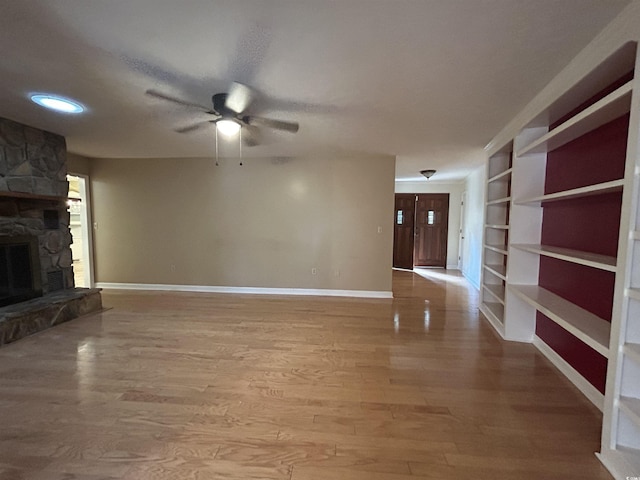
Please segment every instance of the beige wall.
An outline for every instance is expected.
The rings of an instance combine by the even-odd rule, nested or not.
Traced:
[[[395,159],[388,156],[372,156],[364,158],[249,159],[240,167],[236,160],[224,160],[218,168],[208,159],[91,159],[91,177],[93,202],[96,282],[182,285],[391,291],[393,198]],[[311,275],[312,268],[317,268],[317,275]]]
[[[90,175],[90,161],[88,158],[78,155],[70,153],[67,153],[67,170],[69,174],[78,175]]]

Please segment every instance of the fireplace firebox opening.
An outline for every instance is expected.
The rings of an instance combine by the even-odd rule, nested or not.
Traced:
[[[38,237],[25,235],[23,236],[0,236],[0,306],[5,306],[42,296],[42,284],[39,258]]]

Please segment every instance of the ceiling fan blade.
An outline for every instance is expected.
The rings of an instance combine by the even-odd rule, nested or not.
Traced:
[[[233,82],[226,98],[225,106],[229,109],[238,114],[243,113],[249,106],[252,102],[255,96],[254,91],[249,87],[243,84],[237,82]]]
[[[253,147],[259,145],[262,141],[259,129],[253,125],[244,124],[242,128],[242,141],[245,146],[249,147]]]
[[[266,118],[262,117],[250,116],[246,116],[242,118],[246,124],[252,125],[286,131],[293,133],[296,133],[299,129],[299,124],[296,122],[290,122]]]
[[[197,130],[205,126],[210,123],[212,122],[210,121],[203,121],[205,122],[200,122],[190,125],[176,129],[175,130],[176,132],[181,133],[186,133]]]
[[[152,97],[161,99],[167,101],[185,106],[194,107],[204,111],[208,113],[212,113],[211,108],[198,104],[186,101],[158,91],[153,89],[148,89],[145,93]]]

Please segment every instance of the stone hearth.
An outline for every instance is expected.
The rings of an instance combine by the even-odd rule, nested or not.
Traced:
[[[100,289],[87,289],[76,288],[57,291],[31,300],[0,308],[0,346],[73,319],[102,309]]]

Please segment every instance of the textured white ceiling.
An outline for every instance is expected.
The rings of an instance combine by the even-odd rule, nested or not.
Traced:
[[[482,147],[630,1],[624,0],[191,0],[0,0],[0,116],[65,135],[71,152],[94,157],[212,157],[214,149],[212,128],[181,135],[172,130],[207,117],[204,113],[152,99],[143,93],[151,87],[207,106],[213,93],[225,92],[232,81],[247,83],[261,94],[251,113],[300,122],[299,133],[265,133],[263,146],[244,149],[243,156],[284,156],[332,152],[379,153],[397,155],[397,179],[416,178],[420,169],[436,168],[440,181],[461,178],[482,162]],[[72,97],[89,108],[82,116],[56,115],[31,104],[26,95],[32,92],[50,92]]]

